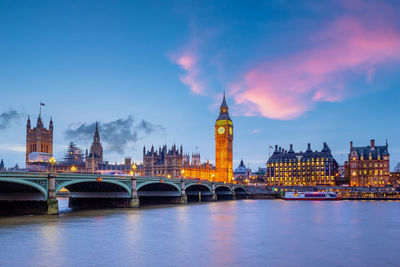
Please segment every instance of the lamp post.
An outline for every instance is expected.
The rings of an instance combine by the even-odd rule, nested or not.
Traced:
[[[215,174],[213,172],[211,176],[212,180],[210,181],[214,182],[214,180]]]
[[[138,165],[134,164],[131,166],[131,168],[133,172],[133,176],[136,176],[136,172],[137,166]]]
[[[53,172],[53,167],[56,162],[56,159],[53,157],[52,156],[49,160],[49,161],[51,165],[51,172]]]
[[[73,173],[76,172],[77,169],[74,165],[73,167],[72,165],[71,170]]]
[[[184,172],[185,172],[183,168],[181,171],[182,178],[184,179]]]

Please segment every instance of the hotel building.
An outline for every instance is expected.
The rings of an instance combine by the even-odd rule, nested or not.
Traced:
[[[333,157],[330,149],[325,142],[321,151],[312,151],[309,143],[306,152],[295,152],[293,149],[293,145],[290,145],[289,151],[282,149],[276,145],[275,150],[267,163],[267,171],[265,177],[265,183],[272,186],[296,186],[300,185],[305,186],[328,185],[335,185],[335,178],[338,174],[338,165],[336,161]]]
[[[387,141],[385,146],[375,146],[375,140],[371,140],[370,145],[362,147],[353,147],[353,142],[350,142],[350,152],[348,157],[348,161],[350,180],[350,186],[384,186],[390,184],[389,177],[390,179],[390,165],[389,163],[390,159],[390,155],[388,152],[388,146]]]

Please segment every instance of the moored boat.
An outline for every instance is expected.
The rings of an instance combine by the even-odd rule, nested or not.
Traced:
[[[342,198],[338,196],[333,192],[286,192],[283,198],[285,200],[339,200]]]

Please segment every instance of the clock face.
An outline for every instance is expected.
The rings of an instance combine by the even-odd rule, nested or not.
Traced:
[[[233,133],[233,128],[231,127],[229,127],[229,134],[232,135]]]
[[[219,127],[217,130],[218,134],[220,134],[220,135],[225,133],[225,128],[223,127]]]

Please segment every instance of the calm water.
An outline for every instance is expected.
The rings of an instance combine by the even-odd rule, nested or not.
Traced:
[[[400,266],[400,202],[382,201],[298,202],[287,202],[280,200],[243,200],[181,206],[168,206],[127,210],[107,210],[71,212],[58,216],[27,216],[0,219],[0,266],[220,266],[224,265],[271,266]]]

